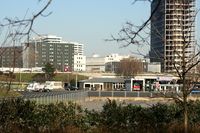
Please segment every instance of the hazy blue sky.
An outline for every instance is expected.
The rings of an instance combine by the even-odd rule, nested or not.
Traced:
[[[135,51],[136,51],[137,47],[130,46],[126,48],[119,48],[121,45],[114,42],[105,42],[104,39],[110,38],[111,34],[116,35],[126,21],[130,21],[134,23],[139,24],[143,22],[147,17],[150,13],[150,6],[148,2],[139,2],[133,5],[131,4],[134,0],[53,0],[51,5],[45,13],[52,12],[52,14],[45,18],[39,18],[34,25],[34,29],[40,34],[49,34],[56,35],[62,37],[66,41],[70,41],[82,43],[85,45],[85,55],[90,56],[93,54],[107,55],[111,53],[130,54]],[[16,17],[23,18],[28,8],[28,16],[34,12],[37,12],[43,5],[45,0],[39,2],[36,0],[2,0],[0,6],[0,21],[5,17]],[[148,48],[146,47],[139,48],[147,53]],[[200,2],[198,0],[198,8]],[[198,15],[198,22],[200,17]]]

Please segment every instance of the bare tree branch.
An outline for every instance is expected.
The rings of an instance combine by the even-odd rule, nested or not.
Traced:
[[[25,42],[29,43],[31,33],[34,33],[33,26],[36,20],[39,16],[44,17],[50,16],[51,12],[46,15],[44,15],[44,11],[48,8],[52,1],[53,0],[48,0],[46,3],[38,12],[34,13],[33,14],[30,18],[27,18],[28,10],[25,13],[24,17],[21,19],[20,20],[17,16],[13,19],[6,17],[4,18],[2,23],[0,23],[0,37],[4,39],[3,40],[0,45],[1,45],[0,52],[0,54],[1,58],[6,51],[7,50],[6,47],[10,47],[12,45],[13,50],[14,54],[12,55],[13,61],[9,63],[12,67],[12,72],[14,72],[14,67],[15,69],[17,59],[22,52],[26,49],[26,47],[20,51],[16,51],[15,48],[17,45],[18,47],[20,43],[22,45],[23,42]],[[10,87],[12,80],[9,80],[8,82],[9,86],[7,90],[8,92],[10,89]]]

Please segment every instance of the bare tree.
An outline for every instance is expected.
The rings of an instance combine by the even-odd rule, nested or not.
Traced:
[[[46,0],[46,2],[44,6],[37,12],[36,13],[32,13],[32,16],[28,17],[27,18],[27,13],[29,12],[26,12],[24,17],[22,18],[14,17],[16,18],[11,18],[5,17],[1,23],[0,24],[0,38],[4,39],[0,42],[1,50],[0,56],[2,57],[3,56],[5,52],[5,47],[9,47],[7,46],[13,47],[20,46],[20,44],[29,43],[30,38],[32,34],[37,34],[34,30],[34,24],[36,20],[40,17],[45,17],[51,14],[51,12],[45,15],[44,13],[47,8],[51,3],[52,0]],[[21,51],[16,51],[14,48],[13,52],[12,57],[9,57],[13,59],[11,63],[12,69],[13,67],[12,72],[14,72],[15,65],[16,63],[16,59],[20,56],[18,55],[22,55],[23,51],[26,50],[27,47],[29,47],[29,45],[26,45],[26,47],[22,47]],[[7,91],[11,90],[10,89],[11,84],[12,80],[8,80],[10,81],[7,81],[8,87]],[[42,0],[38,0],[39,2]],[[1,62],[2,60],[2,58],[1,58]]]
[[[143,23],[139,27],[128,21],[120,31],[117,37],[113,36],[112,37],[111,41],[115,41],[123,43],[124,47],[131,45],[151,45],[151,52],[154,53],[154,56],[150,56],[150,59],[158,61],[162,63],[163,70],[167,70],[170,65],[170,71],[175,73],[179,77],[182,82],[181,93],[176,93],[176,96],[171,96],[176,101],[182,105],[184,112],[184,131],[187,133],[188,131],[188,97],[191,92],[194,88],[193,82],[196,81],[196,77],[193,74],[197,65],[198,65],[200,61],[199,59],[200,51],[197,47],[199,42],[194,42],[194,27],[195,21],[198,11],[194,12],[194,10],[190,10],[191,3],[196,1],[194,0],[165,0],[166,3],[171,3],[167,6],[172,6],[173,9],[168,12],[167,11],[163,12],[162,11],[164,0],[142,0],[144,1],[148,1],[151,5],[154,4],[152,8],[151,13],[148,19]],[[165,27],[166,29],[169,28],[173,29],[174,28],[174,32],[170,31],[161,31],[160,27],[155,25],[149,22],[154,21],[155,17],[161,17],[161,15],[166,15],[166,17],[172,17],[172,20],[168,26],[172,26],[172,27]],[[154,46],[147,40],[152,35],[157,39],[162,40],[158,43],[163,44],[158,47]],[[166,56],[166,52],[170,52],[171,56]],[[167,14],[173,13],[173,16],[167,16]],[[185,21],[185,19],[190,19],[189,21]],[[165,37],[166,33],[170,35]],[[185,13],[190,15],[184,16]],[[179,39],[179,43],[175,42]],[[140,0],[135,0],[134,3],[138,1]],[[190,52],[195,50],[197,52]],[[141,55],[140,51],[137,53]],[[177,27],[173,27],[175,25]],[[151,31],[150,29],[151,24]]]
[[[116,73],[125,77],[135,76],[137,74],[143,72],[143,67],[144,69],[143,64],[143,62],[141,60],[134,58],[129,58],[121,60],[119,64],[118,71]]]

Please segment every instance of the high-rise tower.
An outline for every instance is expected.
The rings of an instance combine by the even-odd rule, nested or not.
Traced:
[[[151,13],[153,14],[151,20],[151,46],[149,56],[150,54],[150,61],[153,62],[161,62],[161,70],[164,72],[174,72],[176,71],[174,66],[175,64],[176,68],[180,70],[183,62],[183,59],[187,62],[195,53],[195,0],[153,0],[152,4],[151,5]]]

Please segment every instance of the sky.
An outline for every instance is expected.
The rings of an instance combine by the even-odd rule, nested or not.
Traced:
[[[34,25],[34,29],[37,33],[42,34],[47,34],[54,35],[62,37],[64,41],[76,42],[84,44],[84,52],[86,56],[91,56],[94,54],[98,54],[102,56],[108,55],[112,53],[118,53],[124,55],[130,55],[136,52],[138,48],[132,45],[125,48],[121,48],[122,44],[115,42],[109,42],[104,39],[110,39],[112,35],[117,36],[117,34],[125,23],[125,22],[129,21],[137,25],[139,25],[147,19],[150,14],[150,6],[149,2],[139,2],[132,4],[133,0],[53,0],[51,4],[45,12],[44,14],[52,13],[47,17],[40,17],[35,21]],[[28,17],[35,13],[44,6],[44,5],[47,0],[41,0],[39,3],[38,0],[2,0],[0,6],[0,22],[2,22],[5,17],[13,18],[17,17],[22,19],[25,15]],[[148,46],[144,46],[139,48],[142,53],[148,53],[149,48]],[[197,0],[198,6],[196,7],[200,7],[200,0]],[[197,19],[198,22],[200,18],[199,12]],[[198,33],[200,33],[199,30],[199,21],[198,24]]]

